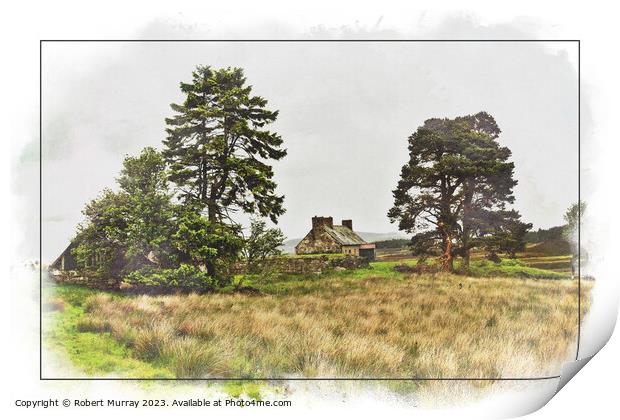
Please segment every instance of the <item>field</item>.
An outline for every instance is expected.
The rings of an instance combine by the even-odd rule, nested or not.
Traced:
[[[70,286],[50,286],[47,290],[45,341],[49,347],[66,355],[83,375],[148,378],[157,377],[181,378],[368,377],[388,378],[441,377],[507,378],[557,375],[564,359],[572,357],[577,330],[577,282],[558,272],[525,266],[519,260],[497,264],[475,261],[473,265],[480,278],[441,274],[407,274],[395,272],[393,266],[414,261],[375,261],[372,268],[305,276],[291,276],[251,283],[257,292],[243,295],[230,290],[207,295],[127,296]],[[582,310],[587,313],[591,282],[582,282]]]
[[[507,267],[511,265],[525,269],[522,273],[524,277],[561,278],[570,277],[571,271],[571,262],[570,249],[566,249],[567,245],[562,241],[546,241],[541,243],[528,244],[525,251],[517,254],[517,260],[512,260],[508,258],[504,258],[502,264],[495,265],[485,260],[483,253],[477,252],[472,252],[472,273],[476,275],[488,275],[488,272],[478,270],[482,267],[499,270],[498,274]],[[405,246],[400,248],[386,248],[377,250],[378,259],[382,261],[395,261],[408,260],[410,252]],[[561,274],[561,276],[553,276],[548,273],[553,272]],[[538,269],[545,270],[535,274]]]

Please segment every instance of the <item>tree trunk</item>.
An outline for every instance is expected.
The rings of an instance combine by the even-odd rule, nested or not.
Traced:
[[[212,199],[210,199],[207,205],[207,215],[208,219],[211,224],[210,229],[213,228],[213,224],[217,223],[217,208]],[[207,273],[210,277],[214,278],[216,277],[215,262],[210,260],[205,262]]]
[[[462,236],[463,258],[461,267],[465,270],[469,270],[470,260],[470,245],[471,225],[470,221],[471,213],[471,204],[473,197],[473,189],[468,179],[464,184],[465,189],[466,189],[463,206],[463,216],[462,223],[463,227],[462,232]]]
[[[442,271],[451,273],[453,270],[453,259],[452,250],[453,246],[451,237],[447,234],[445,242],[445,251],[442,257]]]
[[[463,255],[461,267],[465,270],[467,270],[469,269],[470,261],[470,251],[469,249],[465,249]]]

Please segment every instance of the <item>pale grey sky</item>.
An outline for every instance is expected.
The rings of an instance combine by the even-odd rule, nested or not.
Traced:
[[[74,233],[83,205],[107,186],[113,186],[124,155],[137,153],[145,146],[161,147],[165,127],[164,118],[172,114],[168,104],[183,100],[177,84],[189,80],[196,64],[243,67],[255,94],[264,96],[281,114],[272,128],[282,135],[289,156],[274,165],[279,194],[284,194],[287,211],[278,224],[289,238],[305,235],[313,215],[333,216],[335,220],[351,218],[356,229],[369,232],[397,231],[385,216],[392,203],[391,190],[395,187],[401,167],[407,160],[407,138],[426,119],[433,117],[453,117],[485,110],[494,116],[503,132],[498,141],[512,150],[517,181],[515,206],[535,228],[559,225],[565,208],[577,200],[577,101],[576,44],[508,43],[215,43],[46,43],[43,50],[43,262],[54,259]]]

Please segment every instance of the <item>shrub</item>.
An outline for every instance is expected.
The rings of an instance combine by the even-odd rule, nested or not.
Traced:
[[[398,272],[401,273],[413,273],[417,272],[416,267],[405,264],[401,264],[393,266],[393,270]]]
[[[130,284],[154,287],[154,288],[167,290],[172,289],[180,289],[196,291],[210,291],[215,289],[216,287],[224,285],[222,280],[219,281],[211,277],[205,272],[201,271],[198,267],[186,264],[181,264],[180,268],[172,269],[145,269],[132,272],[125,277],[125,281]]]
[[[435,273],[441,271],[441,268],[439,264],[429,264],[425,258],[418,261],[415,266],[411,266],[406,264],[395,265],[393,269],[400,273],[414,273],[418,274],[429,273]]]

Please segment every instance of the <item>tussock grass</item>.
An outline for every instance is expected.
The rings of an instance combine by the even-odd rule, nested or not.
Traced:
[[[570,280],[543,280],[494,277],[479,278],[450,275],[406,275],[393,272],[388,262],[371,269],[342,275],[309,277],[298,281],[282,281],[261,285],[262,295],[229,294],[119,297],[101,293],[85,298],[85,315],[78,321],[78,330],[108,335],[127,348],[134,357],[150,364],[170,369],[176,377],[230,377],[241,378],[301,376],[313,377],[521,377],[559,374],[561,361],[572,355],[577,329],[577,282]],[[582,309],[585,313],[589,305],[589,284],[582,283]]]
[[[101,376],[147,378],[168,378],[176,376],[166,366],[154,366],[135,357],[132,347],[131,335],[136,333],[136,329],[130,328],[122,319],[103,319],[98,315],[86,313],[86,302],[89,302],[88,310],[92,310],[98,305],[114,301],[122,303],[122,299],[81,286],[60,286],[43,288],[44,295],[55,293],[55,299],[63,302],[64,310],[45,314],[43,331],[45,348],[66,356],[81,372],[72,372],[71,376]]]

